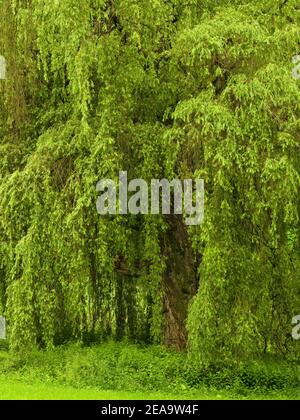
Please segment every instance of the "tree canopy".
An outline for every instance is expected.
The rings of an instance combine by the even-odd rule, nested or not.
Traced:
[[[300,53],[300,8],[298,0],[229,1],[205,0],[3,0],[0,11],[0,53],[7,60],[6,79],[0,81],[0,310],[7,318],[10,344],[15,350],[36,345],[53,346],[69,339],[96,340],[111,336],[146,342],[163,343],[180,348],[187,346],[194,359],[203,364],[243,359],[269,353],[288,356],[296,354],[297,344],[291,337],[291,320],[300,310],[300,245],[299,241],[300,179],[300,82],[292,76],[293,56]],[[205,182],[205,220],[201,226],[187,228],[180,217],[150,216],[99,216],[96,211],[96,183],[103,178],[117,179],[120,170],[127,170],[130,178],[142,178],[148,181],[154,178],[203,178]]]

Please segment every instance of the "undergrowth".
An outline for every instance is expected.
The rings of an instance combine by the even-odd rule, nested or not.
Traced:
[[[28,382],[33,381],[53,382],[78,388],[97,388],[103,390],[130,391],[170,391],[179,393],[184,397],[184,393],[204,386],[218,390],[227,390],[237,394],[244,395],[254,392],[266,393],[276,391],[284,391],[300,388],[300,366],[296,363],[268,359],[261,361],[255,361],[233,368],[222,368],[214,366],[204,369],[196,368],[186,354],[173,352],[158,346],[141,346],[125,343],[110,342],[105,344],[86,347],[76,344],[59,347],[51,351],[37,351],[24,355],[11,355],[6,351],[0,352],[0,374],[12,375]]]

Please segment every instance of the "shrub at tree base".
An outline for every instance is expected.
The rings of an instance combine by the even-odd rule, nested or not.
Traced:
[[[162,392],[183,398],[205,394],[205,390],[215,390],[215,396],[220,391],[228,392],[228,396],[245,396],[249,397],[262,394],[266,397],[271,396],[273,391],[291,397],[295,394],[299,397],[300,381],[300,374],[299,365],[269,360],[248,363],[239,368],[218,368],[214,367],[197,370],[191,362],[187,359],[185,354],[167,351],[159,346],[138,346],[125,343],[107,343],[100,345],[82,348],[77,345],[70,345],[57,348],[53,351],[38,351],[22,356],[6,357],[2,359],[0,353],[0,375],[4,374],[6,378],[16,379],[28,383],[44,383],[75,387],[81,389],[91,388],[95,389],[134,392],[138,390],[141,393]]]

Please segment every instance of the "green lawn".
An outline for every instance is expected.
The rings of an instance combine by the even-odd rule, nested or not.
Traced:
[[[30,384],[19,380],[4,376],[0,376],[0,400],[14,400],[18,399],[23,400],[104,400],[122,400],[161,399],[170,399],[175,400],[180,398],[180,396],[168,395],[161,393],[135,393],[115,391],[102,391],[95,389],[78,389],[67,386],[59,386],[51,383],[45,384],[38,382],[34,384]],[[196,393],[191,395],[190,398],[209,399],[227,399],[224,394],[213,393],[208,391],[204,391],[200,394]]]
[[[66,386],[59,386],[52,384],[42,384],[44,383],[29,384],[16,380],[8,379],[4,377],[0,377],[0,400],[105,400],[118,399],[120,400],[143,399],[143,394],[134,394],[126,392],[101,391],[93,389],[77,389]]]
[[[268,395],[257,395],[239,396],[224,392],[214,391],[205,389],[197,391],[191,392],[189,396],[186,394],[182,396],[176,395],[169,395],[161,393],[136,393],[113,391],[103,391],[95,389],[78,389],[67,386],[61,386],[50,383],[44,383],[38,382],[29,384],[22,380],[15,379],[1,375],[0,378],[0,400],[134,400],[151,399],[158,400],[167,399],[174,400],[182,398],[187,399],[212,400],[243,399],[300,399],[300,392],[295,390],[285,395],[277,393],[272,393]]]

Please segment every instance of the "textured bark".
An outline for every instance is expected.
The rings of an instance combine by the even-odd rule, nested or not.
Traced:
[[[197,269],[197,263],[193,254],[190,242],[189,241],[186,228],[180,216],[169,216],[169,222],[170,228],[163,240],[164,253],[167,257],[167,269],[164,278],[164,299],[165,321],[165,345],[182,351],[186,346],[187,342],[187,338],[186,323],[189,303],[191,299],[196,293],[198,288]]]

